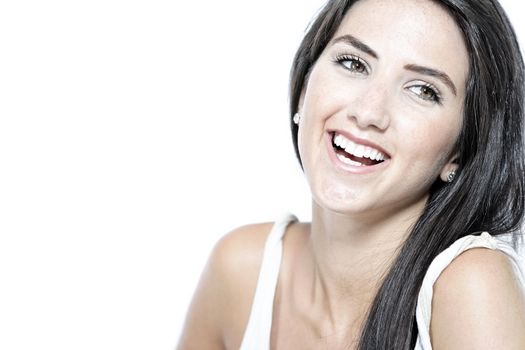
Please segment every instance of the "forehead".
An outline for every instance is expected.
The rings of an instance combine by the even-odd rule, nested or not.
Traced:
[[[334,37],[349,34],[357,38],[372,48],[378,55],[380,59],[398,60],[403,64],[419,64],[436,68],[447,72],[458,86],[464,85],[468,68],[468,55],[461,30],[447,11],[440,5],[428,0],[360,0],[351,7],[346,14]]]

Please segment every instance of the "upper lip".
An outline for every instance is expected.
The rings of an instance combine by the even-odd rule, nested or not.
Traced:
[[[341,130],[332,130],[328,132],[331,134],[332,138],[334,134],[339,134],[352,141],[356,143],[361,145],[370,147],[375,149],[385,155],[385,159],[387,159],[391,158],[390,154],[382,147],[373,142],[369,140],[357,137],[348,132]]]

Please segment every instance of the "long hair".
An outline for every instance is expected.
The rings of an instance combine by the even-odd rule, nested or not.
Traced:
[[[524,64],[513,28],[497,0],[432,0],[444,7],[463,33],[469,56],[469,70],[466,86],[463,123],[456,146],[458,169],[454,182],[449,184],[437,180],[430,190],[430,196],[424,211],[415,224],[384,279],[371,306],[360,337],[359,349],[413,349],[416,339],[415,312],[418,294],[427,269],[434,258],[458,239],[472,233],[487,231],[494,235],[513,234],[515,245],[522,226],[525,202],[524,144]],[[290,123],[295,151],[300,163],[297,141],[298,126],[292,122],[292,116],[297,112],[299,100],[311,69],[335,33],[348,10],[357,0],[329,0],[309,28],[296,54],[291,71],[290,88]]]

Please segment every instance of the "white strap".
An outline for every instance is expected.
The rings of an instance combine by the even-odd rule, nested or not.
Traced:
[[[274,298],[277,284],[282,257],[282,238],[288,225],[292,222],[297,221],[296,217],[290,214],[288,214],[275,223],[266,241],[256,289],[249,319],[244,335],[240,350],[268,350],[270,347],[270,341]]]

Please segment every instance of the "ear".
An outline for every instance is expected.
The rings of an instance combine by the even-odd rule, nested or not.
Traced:
[[[443,182],[451,182],[450,177],[451,173],[456,173],[458,168],[457,159],[457,155],[454,155],[444,166],[440,174],[440,177]],[[454,176],[455,175],[452,175],[452,180]]]
[[[310,69],[307,73],[304,80],[301,91],[297,107],[297,111],[300,113],[303,111],[304,101],[306,93],[307,88],[309,81],[311,70],[313,68],[310,68]]]
[[[303,108],[305,93],[306,89],[305,84],[302,89],[301,92],[298,103],[297,110],[300,114],[302,112]]]

